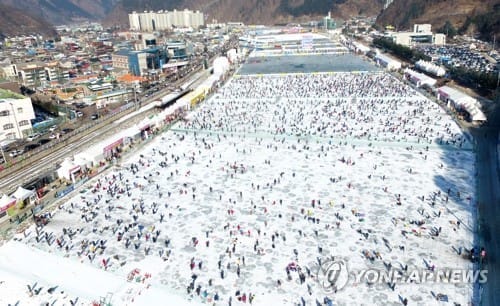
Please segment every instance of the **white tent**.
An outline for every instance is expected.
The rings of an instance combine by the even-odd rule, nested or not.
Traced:
[[[5,194],[0,198],[0,212],[4,212],[9,208],[15,205],[16,201],[16,199]]]
[[[228,59],[225,57],[219,57],[215,59],[213,63],[214,72],[213,73],[217,75],[221,75],[223,74],[229,69],[230,65]]]
[[[77,153],[79,154],[74,155],[74,164],[79,166],[83,168],[84,167],[88,168],[92,167],[92,161],[88,159],[88,158],[83,152]]]
[[[431,87],[435,85],[436,81],[436,80],[426,75],[407,68],[406,70],[405,68],[405,73],[406,77],[418,87],[420,87],[424,85],[427,85]]]
[[[400,69],[402,65],[401,62],[398,61],[390,57],[380,53],[376,55],[375,60],[377,63],[379,65],[389,70],[396,70]]]
[[[355,41],[352,43],[356,52],[366,53],[370,51],[370,48],[358,42]]]
[[[66,179],[66,180],[74,182],[75,180],[75,175],[81,168],[80,166],[75,164],[72,160],[68,159],[65,159],[57,170],[58,177]]]
[[[474,98],[454,88],[447,86],[439,87],[437,93],[439,99],[443,101],[448,102],[449,105],[453,103],[453,107],[457,109],[462,109],[469,113],[472,121],[486,121],[487,119],[483,112],[481,110],[481,106],[479,102]]]
[[[19,186],[15,192],[11,195],[19,201],[23,201],[27,199],[34,200],[36,196],[36,192],[33,190],[24,189],[23,187]]]

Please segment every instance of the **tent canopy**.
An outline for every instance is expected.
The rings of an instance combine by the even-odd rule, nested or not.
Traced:
[[[438,93],[443,96],[452,101],[455,107],[464,109],[466,111],[470,114],[472,121],[486,121],[487,119],[483,112],[481,110],[481,106],[479,102],[474,98],[454,88],[447,86],[443,86],[438,89]]]
[[[23,187],[19,186],[15,192],[10,196],[12,196],[18,200],[24,200],[29,198],[34,195],[35,195],[35,191],[31,190],[24,189]]]
[[[0,198],[0,208],[16,202],[16,199],[9,196],[5,194]]]

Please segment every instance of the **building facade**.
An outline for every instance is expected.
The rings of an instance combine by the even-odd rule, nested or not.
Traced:
[[[394,32],[389,34],[389,36],[393,41],[395,43],[406,46],[410,47],[421,43],[425,44],[444,45],[446,44],[446,34],[436,33],[437,34],[432,33],[430,24],[415,24],[412,32]]]
[[[185,27],[198,28],[204,25],[204,14],[198,11],[191,11],[186,9],[182,11],[173,10],[175,11],[146,11],[141,13],[133,12],[129,15],[129,21],[130,29],[136,31],[142,31],[147,32],[167,30],[177,27]]]
[[[11,98],[1,98],[3,95],[4,97],[7,91],[0,90],[0,136],[0,141],[7,139],[19,139],[24,137],[31,133],[32,129],[31,120],[35,119],[35,115],[32,103],[31,98],[11,93],[7,93]]]
[[[130,51],[128,57],[129,72],[136,76],[143,76],[147,72],[153,70],[157,70],[161,69],[163,65],[167,63],[169,59],[167,49],[164,47],[151,47],[146,49],[138,51]]]
[[[114,68],[127,69],[128,71],[129,67],[129,56],[130,50],[120,50],[115,53],[112,54],[112,64]]]

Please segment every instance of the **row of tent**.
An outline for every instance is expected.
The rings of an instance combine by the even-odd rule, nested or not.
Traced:
[[[140,137],[142,133],[147,133],[151,127],[160,127],[165,123],[167,118],[173,114],[189,110],[202,100],[220,80],[221,76],[228,71],[230,67],[227,57],[220,57],[214,60],[214,72],[210,77],[205,80],[192,91],[178,99],[176,102],[165,109],[160,113],[144,119],[139,123],[116,134],[112,137],[102,141],[75,155],[71,158],[68,158],[63,161],[57,170],[57,174],[59,178],[63,178],[69,181],[75,182],[76,176],[82,169],[94,167],[107,158],[114,152],[116,148],[130,144],[132,140]]]
[[[483,122],[487,120],[486,116],[482,111],[480,102],[476,99],[457,89],[447,86],[443,86],[436,89],[437,98],[447,103],[448,108],[454,107],[453,109],[466,111],[470,116],[471,121],[476,122]],[[418,87],[426,86],[433,89],[437,81],[437,80],[426,75],[407,68],[404,72],[405,78],[412,82]]]
[[[22,204],[23,206],[28,205],[34,203],[38,200],[37,194],[35,190],[29,190],[19,186],[15,192],[10,195],[4,194],[0,197],[0,218],[6,215],[7,211],[11,208],[18,204]]]
[[[56,171],[59,178],[63,178],[69,181],[75,182],[77,174],[84,169],[94,167],[98,165],[107,158],[111,156],[115,149],[119,147],[129,145],[133,140],[145,135],[154,127],[161,127],[166,123],[169,116],[176,113],[186,110],[185,106],[175,103],[154,116],[147,117],[137,124],[131,127],[121,131],[111,137],[96,144],[84,150],[70,158],[64,160]]]

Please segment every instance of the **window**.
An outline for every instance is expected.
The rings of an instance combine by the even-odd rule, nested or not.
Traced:
[[[13,129],[14,127],[15,126],[11,123],[7,123],[9,124],[4,124],[3,127],[4,130]]]
[[[27,120],[22,120],[20,121],[19,122],[19,126],[24,126],[29,125],[29,121]]]
[[[5,111],[0,111],[0,116],[9,116],[10,114],[9,110],[3,110]]]
[[[12,133],[9,133],[5,135],[7,139],[15,139],[16,137],[16,133],[14,132],[10,132]]]
[[[23,113],[23,108],[22,107],[18,107],[17,110],[17,111],[19,114]]]

